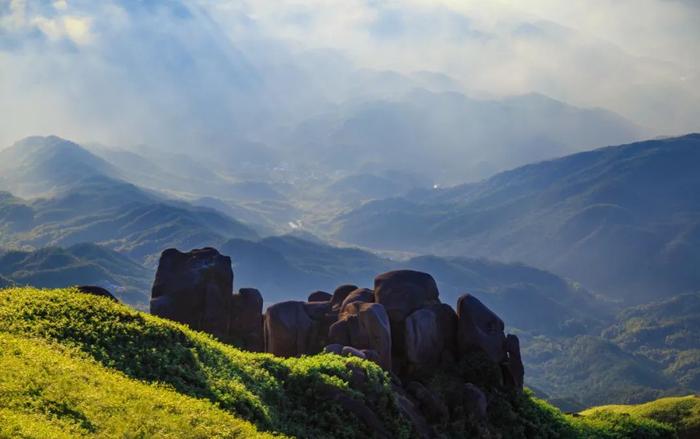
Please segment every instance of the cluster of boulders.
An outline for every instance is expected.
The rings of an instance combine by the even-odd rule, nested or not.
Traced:
[[[375,362],[391,374],[400,385],[400,392],[410,398],[426,417],[441,418],[446,410],[421,383],[438,369],[457,362],[461,358],[478,352],[500,367],[503,387],[522,389],[524,373],[517,336],[505,334],[503,321],[474,296],[466,294],[459,298],[456,310],[440,301],[438,288],[432,276],[426,273],[409,270],[393,271],[378,275],[375,279],[373,289],[361,288],[354,285],[342,285],[331,294],[321,291],[312,292],[306,301],[287,301],[270,305],[263,315],[263,300],[259,291],[248,287],[233,294],[233,275],[230,258],[210,247],[185,253],[172,249],[163,251],[152,290],[151,310],[153,314],[187,324],[194,329],[205,331],[224,341],[252,351],[262,351],[285,357],[315,354],[323,351],[360,357]],[[464,391],[477,415],[485,415],[486,398],[477,386],[465,383]]]

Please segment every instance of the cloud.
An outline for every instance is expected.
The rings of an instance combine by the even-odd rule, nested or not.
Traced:
[[[538,92],[578,105],[603,107],[616,111],[660,135],[699,130],[700,64],[696,43],[700,40],[700,10],[691,1],[653,0],[599,0],[593,8],[588,0],[517,0],[278,0],[133,2],[128,0],[0,1],[0,112],[8,116],[0,120],[0,141],[4,145],[24,135],[53,132],[75,138],[115,143],[150,143],[165,146],[199,143],[222,143],[240,137],[265,137],[350,99],[374,95],[382,97],[408,87],[394,80],[363,82],[362,70],[390,71],[411,77],[417,71],[440,74],[451,86],[473,96],[501,96]]]

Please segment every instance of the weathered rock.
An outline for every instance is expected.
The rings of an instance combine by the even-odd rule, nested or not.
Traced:
[[[466,383],[463,388],[463,392],[465,407],[469,413],[471,413],[478,419],[485,419],[487,415],[488,401],[483,391],[476,386],[470,383]]]
[[[345,284],[347,285],[342,285],[336,288],[332,296],[331,301],[331,306],[334,311],[339,311],[342,303],[345,299],[350,293],[358,288],[357,286],[349,284]]]
[[[264,331],[265,351],[278,356],[290,357],[309,353],[311,349],[310,343],[312,335],[313,322],[305,310],[305,302],[287,301],[270,306],[267,310],[265,316]]]
[[[332,345],[337,344],[343,346],[350,345],[350,331],[348,321],[347,319],[343,320],[339,320],[330,326],[329,331],[328,342]]]
[[[374,298],[373,291],[365,288],[358,288],[347,295],[347,296],[342,303],[340,308],[340,312],[341,318],[347,306],[352,303],[357,302],[370,303],[374,302]]]
[[[331,326],[329,332],[329,342],[353,347],[361,350],[368,349],[376,351],[379,356],[379,364],[388,371],[391,367],[391,329],[389,321],[383,306],[374,303],[352,302],[346,306],[341,320]]]
[[[449,419],[449,411],[445,403],[435,394],[420,383],[420,382],[413,381],[407,384],[406,389],[415,399],[418,403],[420,411],[423,413],[427,420],[433,423],[443,422]]]
[[[363,351],[362,351],[351,346],[344,346],[341,351],[341,355],[348,356],[354,356],[362,359],[366,359],[366,356]]]
[[[514,388],[522,390],[524,382],[524,368],[520,352],[520,345],[518,337],[513,334],[508,334],[506,338],[505,348],[508,355],[508,359],[506,365],[506,377],[505,382]]]
[[[150,308],[152,314],[189,325],[193,329],[205,331],[224,341],[228,341],[229,327],[233,281],[233,275],[230,258],[222,255],[214,248],[203,248],[184,253],[174,249],[165,250],[161,255],[152,290]]]
[[[323,350],[324,352],[328,353],[332,353],[337,355],[341,355],[342,354],[342,350],[344,346],[340,344],[334,343],[335,344],[330,344],[325,346]]]
[[[411,270],[397,270],[378,275],[374,281],[374,290],[375,302],[383,305],[392,321],[403,321],[409,314],[418,309],[425,306],[439,303],[439,292],[434,279],[430,274]]]
[[[411,313],[405,320],[405,355],[408,362],[418,368],[430,368],[439,364],[444,346],[444,341],[440,333],[436,313],[430,309],[424,308]]]
[[[77,287],[76,287],[78,291],[82,293],[87,294],[108,298],[116,302],[119,302],[117,298],[111,294],[108,290],[98,286],[86,285],[82,285]]]
[[[458,330],[457,334],[459,351],[463,354],[473,350],[482,350],[494,362],[499,364],[506,360],[504,324],[500,318],[475,297],[469,294],[465,294],[459,298],[457,307],[458,323]]]
[[[260,352],[264,350],[263,322],[262,310],[263,302],[262,294],[256,289],[252,288],[240,288],[239,293],[232,296],[232,302],[230,322],[230,338],[235,345],[249,351]]]
[[[327,302],[331,300],[333,296],[330,294],[326,292],[322,291],[315,291],[308,296],[308,302]]]
[[[317,353],[321,351],[323,347],[329,343],[329,330],[332,324],[337,321],[337,314],[331,310],[330,302],[313,302],[305,303],[304,308],[306,312],[313,321],[313,325],[309,342],[309,354]]]
[[[438,332],[443,344],[443,357],[446,350],[452,357],[457,353],[457,335],[458,321],[457,314],[451,306],[447,304],[440,303],[440,304],[431,305],[426,309],[429,309],[435,313],[438,327]]]

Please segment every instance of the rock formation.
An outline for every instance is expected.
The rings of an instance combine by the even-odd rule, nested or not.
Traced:
[[[229,328],[229,337],[235,345],[247,350],[256,352],[260,352],[264,351],[263,321],[262,313],[263,305],[263,298],[261,294],[257,289],[251,288],[240,288],[238,294],[233,294],[232,301]]]
[[[478,299],[468,293],[460,297],[456,309],[440,302],[437,284],[430,274],[409,270],[399,270],[377,275],[373,290],[350,285],[341,285],[331,294],[321,291],[312,292],[306,301],[286,301],[269,306],[263,316],[263,297],[257,289],[245,288],[233,295],[233,275],[230,258],[220,255],[215,249],[207,248],[184,253],[171,249],[162,253],[152,291],[151,312],[212,334],[221,340],[249,350],[266,352],[285,357],[315,354],[322,351],[374,361],[391,374],[401,410],[421,437],[434,436],[429,425],[449,421],[451,411],[468,412],[476,419],[486,419],[489,401],[483,390],[471,383],[464,382],[458,371],[463,359],[483,358],[488,368],[498,375],[497,384],[505,390],[522,390],[524,374],[518,337],[505,334],[505,323]],[[436,373],[449,374],[454,384],[449,390],[450,397],[437,395],[428,384]],[[355,402],[349,400],[344,403],[369,425],[376,422]]]
[[[221,341],[234,344],[255,351],[261,351],[263,347],[262,326],[262,297],[258,291],[253,289],[243,289],[237,294],[233,295],[233,282],[234,278],[230,257],[221,255],[215,248],[203,248],[184,253],[174,249],[169,249],[162,252],[152,289],[150,307],[152,314],[186,324],[192,328],[212,334]]]

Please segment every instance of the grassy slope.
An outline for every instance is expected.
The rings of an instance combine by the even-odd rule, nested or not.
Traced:
[[[0,437],[50,437],[54,438],[99,436],[120,437],[142,437],[146,436],[173,437],[184,431],[192,438],[241,438],[260,435],[250,423],[240,420],[210,402],[182,395],[164,386],[143,383],[131,380],[122,374],[105,368],[75,349],[65,348],[46,342],[5,334],[0,334],[0,428]]]
[[[294,359],[283,359],[264,354],[246,353],[217,342],[206,335],[192,331],[181,325],[138,312],[105,299],[75,293],[70,290],[39,290],[23,288],[0,291],[0,333],[40,338],[82,351],[106,368],[115,369],[132,379],[153,383],[161,383],[184,395],[209,401],[221,409],[253,423],[261,430],[305,437],[352,437],[371,433],[352,414],[324,395],[330,387],[346,396],[362,400],[383,422],[383,426],[392,437],[407,437],[408,426],[399,415],[386,376],[379,368],[360,360],[328,355]],[[350,384],[353,376],[348,364],[364,373],[368,379],[354,386]]]
[[[400,416],[387,376],[377,366],[361,360],[330,355],[285,359],[267,355],[242,352],[178,324],[135,311],[105,299],[77,293],[72,290],[44,290],[18,288],[0,291],[0,436],[56,437],[98,433],[107,437],[168,437],[207,437],[217,433],[224,437],[249,436],[258,431],[302,437],[367,437],[375,433],[334,399],[328,397],[329,392],[363,402],[379,420],[388,437],[409,437],[408,423]],[[457,420],[463,424],[440,427],[447,436],[463,437],[467,431],[484,433],[485,437],[532,438],[589,438],[674,437],[670,427],[655,421],[608,413],[573,418],[528,395],[494,393],[489,406],[489,425],[475,425],[467,414]],[[469,381],[481,384],[477,369],[470,368]]]
[[[637,405],[609,405],[591,408],[581,413],[584,417],[604,413],[627,414],[632,417],[645,418],[674,425],[678,427],[678,436],[683,439],[690,439],[700,437],[700,397],[691,395],[683,397],[674,397],[662,398],[655,401]]]

